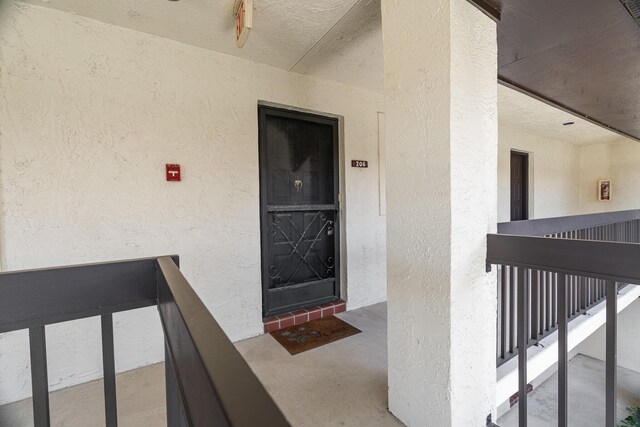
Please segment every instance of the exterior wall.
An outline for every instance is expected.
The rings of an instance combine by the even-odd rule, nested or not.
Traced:
[[[619,141],[608,144],[601,144],[584,147],[581,151],[580,208],[584,213],[640,209],[640,143],[625,138]],[[618,315],[618,365],[640,372],[640,344],[637,327],[640,322],[640,302],[636,301]],[[577,352],[600,359],[605,361],[605,328],[601,327],[578,347]],[[608,202],[599,202],[597,193],[598,183],[602,179],[612,179],[612,200]]]
[[[640,323],[640,300],[636,299],[633,303],[618,314],[618,347],[617,364],[625,368],[640,372],[640,359],[637,354],[640,354],[640,341],[638,338],[638,326]],[[576,352],[581,353],[602,360],[606,360],[606,325],[603,325],[578,346]]]
[[[498,182],[498,222],[505,222],[510,220],[510,151],[515,150],[529,153],[529,209],[530,219],[580,214],[580,147],[561,141],[548,139],[544,137],[527,133],[513,127],[499,126]]]
[[[580,202],[580,208],[584,213],[614,211],[640,208],[640,155],[640,143],[632,140],[622,138],[618,141],[613,143],[593,145],[581,148]],[[612,179],[612,200],[608,202],[599,202],[597,189],[598,182],[602,179]]]
[[[382,0],[382,15],[384,44],[388,243],[388,300],[389,410],[408,426],[464,426],[483,425],[494,407],[496,299],[494,275],[485,274],[486,234],[496,228],[497,108],[497,48],[495,23],[467,1]]]
[[[0,17],[0,173],[2,269],[10,270],[178,253],[184,273],[233,341],[256,335],[262,332],[261,310],[257,104],[259,99],[344,116],[343,162],[353,158],[370,160],[369,169],[344,168],[345,195],[342,212],[347,235],[346,252],[347,298],[350,309],[386,300],[385,219],[379,215],[378,178],[378,114],[383,104],[382,96],[343,85],[311,78],[168,40],[45,8],[17,3],[9,6]],[[101,376],[98,318],[48,327],[48,341],[51,388],[56,389]],[[120,372],[163,359],[161,330],[154,308],[115,316],[116,366]],[[0,334],[0,404],[30,395],[28,352],[26,333]],[[183,182],[167,183],[164,179],[164,163],[182,163]]]

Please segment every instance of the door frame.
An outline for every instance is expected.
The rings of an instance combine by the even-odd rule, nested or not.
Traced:
[[[266,156],[266,146],[263,142],[265,137],[260,126],[262,110],[270,111],[282,117],[301,118],[318,123],[327,123],[327,120],[337,121],[337,128],[334,132],[334,192],[338,209],[336,213],[335,230],[335,249],[336,269],[335,274],[337,298],[346,300],[347,291],[346,236],[346,227],[342,225],[346,219],[345,186],[344,180],[345,172],[344,149],[344,120],[343,116],[271,102],[258,99],[257,110],[258,146],[259,160],[258,164],[259,174],[260,198],[259,202],[260,210],[260,267],[262,306],[262,318],[273,315],[266,312],[267,305],[268,283],[264,267],[266,261],[267,245],[268,240],[266,233],[267,208],[266,201],[267,194],[266,179],[267,169],[263,167],[263,160]],[[290,311],[298,309],[294,307]]]
[[[530,153],[523,151],[512,149],[511,148],[509,158],[509,187],[510,217],[510,221],[514,221],[511,218],[511,206],[512,198],[511,189],[512,191],[511,183],[512,157],[514,154],[523,158],[523,169],[522,173],[523,179],[523,195],[522,197],[524,206],[523,206],[526,217],[524,220],[529,220],[531,216],[530,207]]]

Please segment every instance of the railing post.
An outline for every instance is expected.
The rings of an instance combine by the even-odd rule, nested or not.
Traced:
[[[29,328],[31,370],[32,384],[33,406],[34,423],[35,427],[46,427],[50,426],[49,398],[48,389],[47,363],[45,330],[44,326]]]
[[[187,420],[184,410],[181,396],[172,359],[168,344],[165,340],[165,372],[166,394],[166,401],[167,423],[167,427],[184,427],[188,426]]]
[[[113,325],[113,321],[112,314],[101,315],[102,337],[103,373],[105,409],[106,427],[117,427],[117,410],[116,389],[115,366],[114,346]]]
[[[568,422],[568,324],[567,296],[568,290],[566,284],[566,275],[559,273],[558,280],[558,378],[558,427],[566,427]]]
[[[528,308],[529,290],[527,277],[528,275],[528,269],[517,267],[518,293],[518,298],[517,311],[518,321],[517,326],[518,332],[517,336],[518,344],[518,359],[519,381],[519,397],[518,401],[519,409],[519,427],[527,427],[527,350],[529,331],[528,322],[529,324]]]
[[[606,324],[606,427],[616,427],[617,423],[617,327],[617,290],[618,286],[617,282],[611,281],[607,281],[606,315],[607,319]]]

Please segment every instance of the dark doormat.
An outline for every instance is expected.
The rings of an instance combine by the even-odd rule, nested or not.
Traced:
[[[270,333],[292,356],[350,336],[360,333],[360,330],[334,316],[330,316],[280,330]]]

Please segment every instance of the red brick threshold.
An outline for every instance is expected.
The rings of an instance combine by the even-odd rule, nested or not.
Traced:
[[[290,312],[263,319],[264,333],[267,333],[286,328],[291,326],[300,324],[320,318],[331,316],[338,313],[346,311],[346,301],[339,300],[332,303],[323,304],[319,306],[311,307],[293,312]]]

